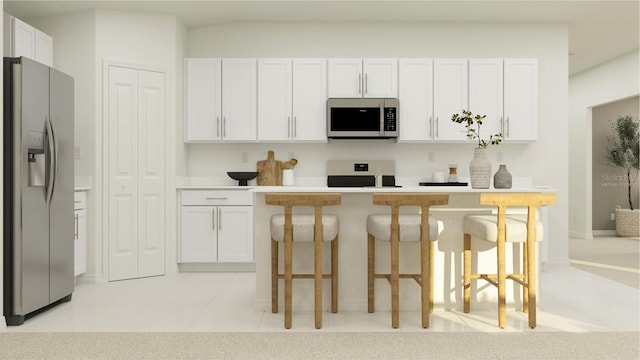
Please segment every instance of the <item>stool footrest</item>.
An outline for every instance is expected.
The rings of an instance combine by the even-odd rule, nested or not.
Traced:
[[[316,275],[312,274],[292,274],[292,278],[295,279],[314,279]],[[323,274],[322,277],[324,279],[331,279],[331,274]],[[278,274],[278,279],[284,279],[286,275],[282,274]]]
[[[421,274],[399,274],[399,278],[407,278],[414,279],[420,286],[421,284]],[[391,274],[374,274],[373,277],[377,279],[387,279],[390,283],[391,279]]]
[[[471,274],[470,278],[473,279],[483,279],[492,284],[497,287],[497,282],[492,279],[494,279],[498,278],[497,274]],[[527,284],[523,281],[524,277],[524,275],[520,274],[508,274],[510,275],[506,275],[506,279],[509,279],[520,284],[521,285],[526,286],[529,284]]]

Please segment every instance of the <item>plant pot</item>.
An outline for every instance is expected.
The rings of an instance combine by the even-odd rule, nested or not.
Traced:
[[[617,236],[622,237],[640,237],[640,209],[636,209],[632,210],[628,209],[623,209],[618,206],[615,210],[615,218],[616,232]]]
[[[482,148],[474,148],[474,156],[469,165],[470,171],[470,177],[471,187],[475,189],[488,189],[490,185],[491,173],[491,164],[488,158],[486,153],[486,149]]]

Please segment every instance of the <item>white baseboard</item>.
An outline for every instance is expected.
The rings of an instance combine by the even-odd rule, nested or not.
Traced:
[[[569,231],[569,237],[572,238],[588,240],[591,240],[593,237],[593,235],[589,233],[580,232],[574,231]]]
[[[6,321],[6,320],[4,316],[0,316],[1,323],[0,324],[0,328],[5,328],[5,329],[7,328]]]
[[[617,236],[616,231],[614,230],[592,230],[592,233],[594,237],[599,236]]]

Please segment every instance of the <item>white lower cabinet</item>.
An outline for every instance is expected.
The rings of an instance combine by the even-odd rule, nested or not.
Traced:
[[[241,262],[254,262],[253,245],[253,194],[245,190],[183,190],[181,198],[181,231],[179,263]]]
[[[86,253],[87,249],[86,226],[86,193],[83,191],[76,191],[74,194],[74,267],[74,277],[86,273]]]

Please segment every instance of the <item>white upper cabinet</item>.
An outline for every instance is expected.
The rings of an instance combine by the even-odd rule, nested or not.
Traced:
[[[221,140],[222,98],[222,82],[221,59],[187,59],[185,63],[185,77],[186,81],[185,86],[186,121],[185,138],[186,141],[206,141]]]
[[[454,113],[459,113],[464,109],[468,109],[468,68],[467,59],[434,59],[433,105],[434,111],[434,140],[454,141],[463,140],[467,140],[464,125],[452,122],[451,118]],[[403,107],[402,102],[399,107]]]
[[[291,59],[258,59],[258,140],[290,140],[292,136],[292,63]]]
[[[257,98],[257,82],[256,59],[222,59],[222,75],[223,79],[222,86],[222,140],[245,141],[256,140]]]
[[[5,35],[5,41],[8,40],[10,53],[9,56],[14,57],[18,57],[23,56],[39,62],[48,66],[53,66],[53,38],[45,33],[10,15],[9,20],[10,22],[9,33]]]
[[[327,93],[327,65],[325,59],[293,59],[293,111],[292,132],[293,140],[300,141],[310,141],[327,142],[327,133],[326,129],[327,123],[326,115]]]
[[[469,106],[468,110],[475,114],[486,115],[481,127],[482,133],[480,134],[483,139],[487,139],[491,135],[500,133],[504,133],[502,123],[503,125],[503,59],[469,59]]]
[[[352,98],[357,97],[380,98],[394,98],[398,97],[398,59],[329,59],[328,68],[329,73],[328,77],[329,95],[330,98]]]
[[[327,141],[326,132],[326,59],[260,59],[258,63],[258,141]]]
[[[257,82],[256,59],[186,59],[186,88],[186,119],[185,140],[194,142],[201,141],[256,141]]]
[[[469,109],[475,114],[487,115],[482,125],[483,139],[495,133],[502,133],[505,142],[532,141],[537,140],[537,61],[533,59],[471,59],[469,63]]]
[[[398,141],[419,141],[432,140],[434,135],[433,120],[433,59],[399,59],[399,98],[400,108],[399,117],[400,121]]]
[[[537,59],[504,59],[504,131],[505,141],[533,141],[537,140],[538,103],[538,80]]]
[[[371,98],[398,98],[398,63],[397,59],[364,59],[363,62],[363,96]]]

